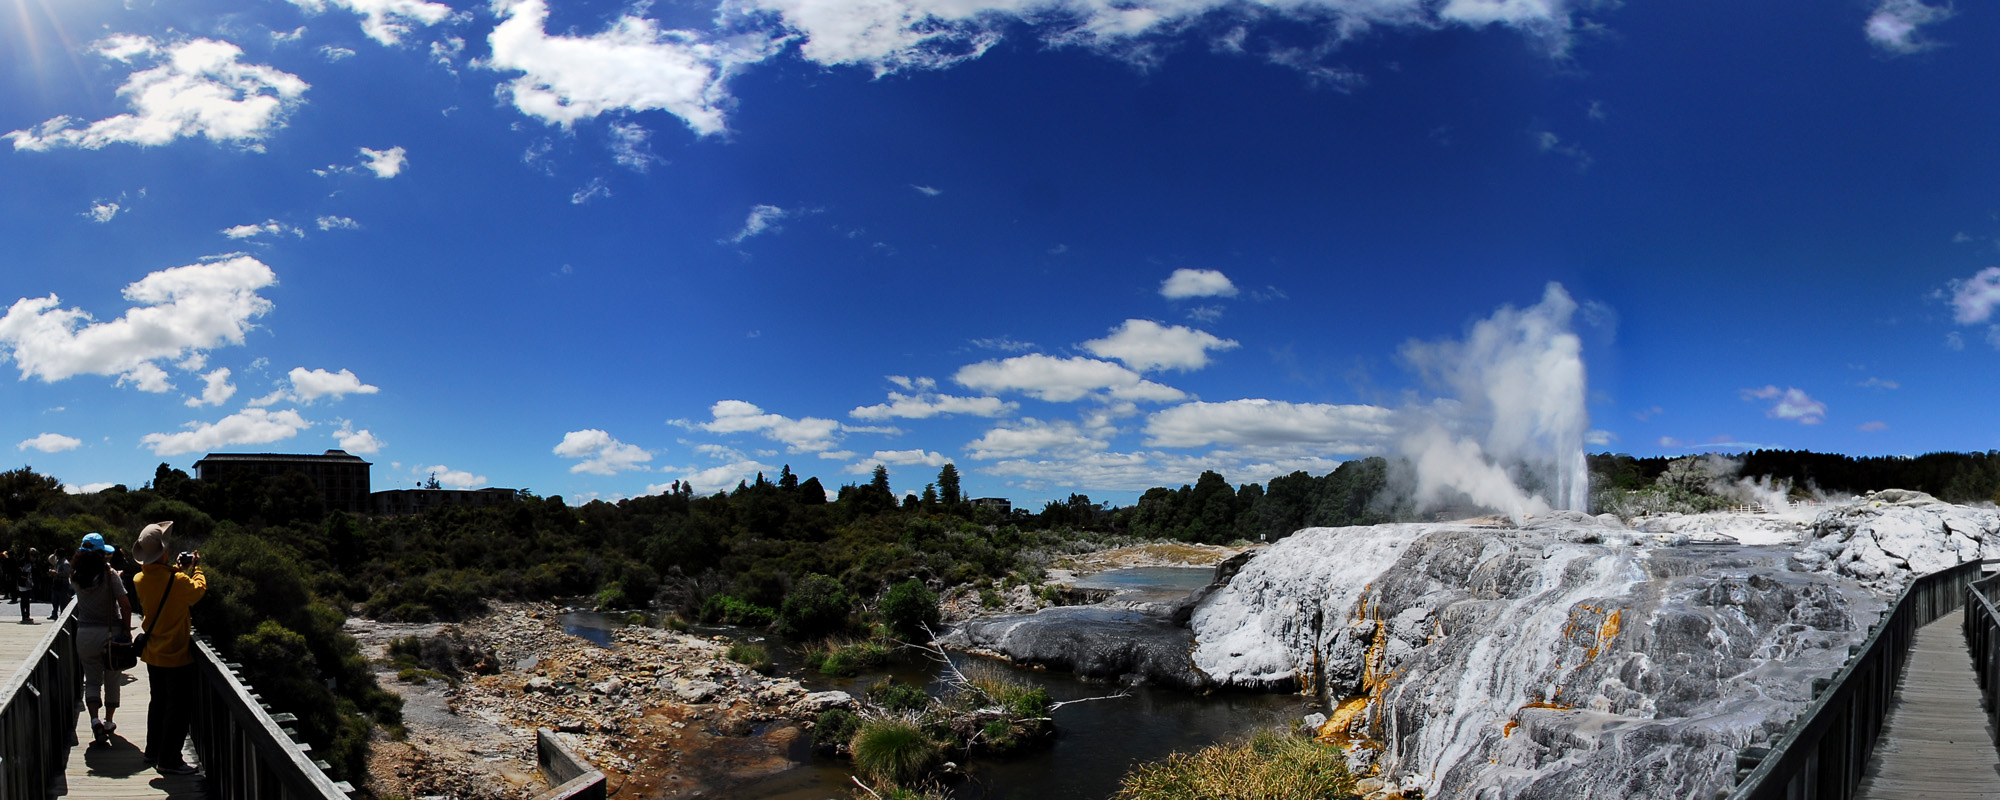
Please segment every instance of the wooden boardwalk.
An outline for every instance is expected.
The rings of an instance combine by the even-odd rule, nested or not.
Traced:
[[[2000,754],[1981,704],[1981,697],[1964,636],[1962,611],[1955,611],[1918,630],[1908,665],[1897,685],[1897,697],[1859,789],[1859,797],[1871,800],[2000,798]]]
[[[114,800],[145,798],[173,798],[177,800],[200,800],[205,797],[199,776],[160,776],[143,761],[146,713],[151,694],[143,663],[125,674],[117,720],[119,727],[106,746],[93,746],[88,717],[79,706],[62,785],[50,787],[54,796]],[[20,625],[17,605],[0,606],[0,663],[9,677],[20,670],[55,624],[47,619],[51,608],[46,604],[32,605],[37,625]],[[194,764],[192,749],[183,751],[186,759]]]

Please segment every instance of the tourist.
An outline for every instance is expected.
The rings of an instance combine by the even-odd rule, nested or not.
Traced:
[[[71,578],[78,601],[75,615],[77,623],[77,647],[82,660],[85,703],[90,717],[94,744],[108,743],[110,734],[116,730],[115,713],[119,706],[123,672],[110,663],[108,650],[112,640],[128,640],[131,630],[131,606],[120,576],[108,565],[107,556],[112,550],[99,533],[92,532],[84,537],[77,553]]]
[[[18,596],[13,578],[15,563],[15,559],[12,548],[0,552],[0,593],[4,594],[6,602],[13,602]]]
[[[59,550],[50,556],[51,567],[49,574],[51,581],[51,596],[52,608],[48,619],[56,621],[64,606],[71,600],[72,590],[72,562],[67,552]]]
[[[206,578],[200,567],[200,553],[184,553],[168,565],[170,521],[145,526],[132,553],[141,568],[135,579],[135,587],[146,622],[147,641],[140,657],[147,665],[151,701],[148,709],[146,758],[161,775],[191,775],[199,770],[183,761],[182,750],[191,723],[199,680],[193,656],[190,606],[201,599],[206,589]]]
[[[20,608],[21,624],[35,624],[30,608],[34,588],[36,565],[40,555],[36,549],[30,548],[25,557],[17,557],[14,565],[12,578],[14,583]]]

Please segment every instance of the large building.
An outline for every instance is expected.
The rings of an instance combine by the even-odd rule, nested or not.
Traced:
[[[320,492],[328,510],[340,510],[355,513],[368,513],[372,511],[369,462],[340,450],[329,450],[322,455],[261,453],[255,454],[211,453],[195,463],[196,479],[204,481],[217,480],[231,474],[248,473],[266,477],[274,477],[291,472],[298,472],[308,478]]]

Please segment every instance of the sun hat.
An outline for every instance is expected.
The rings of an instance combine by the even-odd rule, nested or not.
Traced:
[[[166,554],[168,546],[168,534],[174,522],[171,521],[148,524],[140,533],[137,543],[133,549],[133,558],[138,564],[143,565],[159,562]]]
[[[113,552],[113,548],[106,543],[100,533],[93,532],[85,535],[82,539],[79,550],[95,551],[106,553]]]

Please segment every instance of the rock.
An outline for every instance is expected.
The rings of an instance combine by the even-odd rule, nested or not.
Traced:
[[[1304,729],[1315,731],[1319,730],[1328,720],[1327,714],[1319,713],[1315,713],[1307,715],[1301,720],[1300,727]]]
[[[556,727],[557,731],[564,733],[584,733],[588,727],[586,723],[579,719],[572,718],[563,720],[557,723]]]
[[[673,693],[686,703],[698,704],[708,702],[721,692],[723,687],[715,682],[685,679],[679,679],[674,682]]]
[[[548,693],[553,691],[555,687],[556,683],[547,677],[537,676],[527,680],[525,684],[524,691],[532,693]]]
[[[853,709],[857,704],[854,698],[845,691],[834,691],[809,693],[799,701],[798,705],[807,712],[816,714],[834,708]]]
[[[612,678],[603,682],[593,685],[593,690],[599,694],[615,696],[621,694],[625,688],[625,684],[619,678]]]

